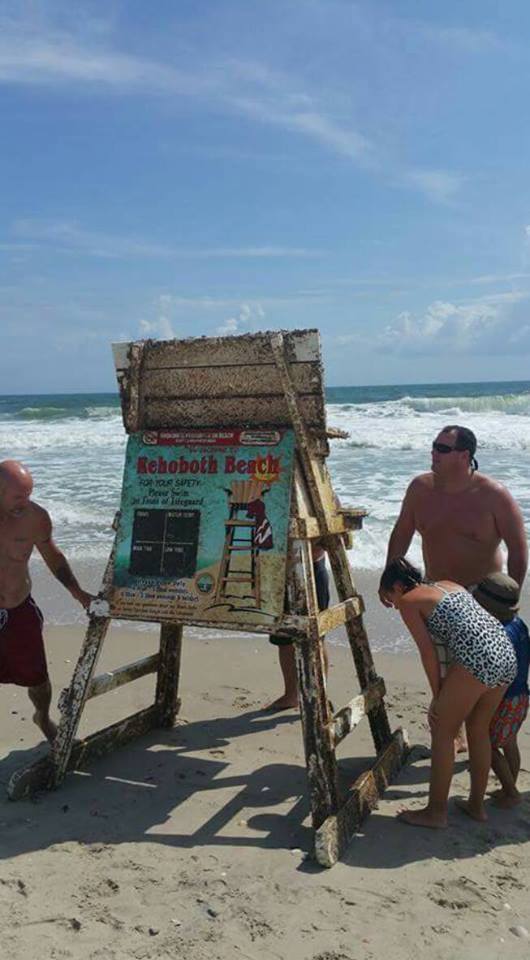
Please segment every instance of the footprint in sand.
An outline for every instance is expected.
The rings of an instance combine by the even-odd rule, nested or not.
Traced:
[[[525,888],[525,884],[511,874],[500,874],[492,877],[498,887],[503,890],[508,889],[515,889],[520,890]]]
[[[477,908],[483,910],[485,905],[490,908],[497,909],[496,905],[492,904],[490,898],[482,893],[474,882],[464,877],[454,880],[440,881],[435,884],[436,889],[429,892],[428,897],[436,904],[446,909],[455,910],[461,910]]]

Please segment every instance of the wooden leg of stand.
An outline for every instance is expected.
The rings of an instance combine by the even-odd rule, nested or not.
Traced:
[[[292,540],[290,544],[287,585],[288,608],[292,613],[309,617],[309,633],[296,637],[294,642],[298,684],[298,689],[313,825],[317,829],[325,819],[337,812],[339,794],[337,768],[334,745],[334,737],[329,702],[327,698],[323,651],[323,642],[318,629],[318,608],[311,552],[308,541]],[[298,493],[295,493],[295,508],[298,508]]]
[[[110,617],[91,617],[84,641],[69,688],[63,692],[59,702],[59,707],[62,715],[52,749],[54,772],[54,785],[57,786],[64,778],[67,770],[72,748],[88,693],[89,687],[110,622]]]
[[[155,702],[160,706],[161,714],[160,726],[165,727],[171,727],[175,722],[176,717],[180,709],[181,702],[178,696],[183,632],[183,627],[178,624],[163,624],[160,631],[160,654]]]
[[[95,760],[141,736],[158,726],[159,714],[157,704],[153,705],[90,735],[82,741],[77,740],[73,743],[67,767],[67,772],[74,769],[82,769]],[[53,788],[54,770],[51,754],[40,760],[15,772],[8,783],[7,792],[11,801],[30,797],[41,790]]]
[[[363,624],[362,615],[353,619],[348,619],[345,626],[360,684],[362,690],[378,680],[367,635]],[[332,541],[328,547],[328,553],[337,589],[338,596],[341,601],[357,594],[351,573],[345,548],[341,541]],[[368,712],[368,718],[375,747],[378,752],[391,740],[392,736],[384,703],[381,701]]]
[[[394,778],[404,762],[409,748],[406,732],[399,728],[379,755],[374,766],[359,777],[351,790],[348,798],[336,815],[329,817],[315,832],[315,856],[320,866],[331,867],[338,860],[349,844],[365,816],[376,807],[387,786]]]
[[[306,635],[295,638],[295,651],[299,692],[299,698],[313,825],[316,830],[329,817],[337,812],[339,804],[339,793],[336,760],[331,726],[327,722],[322,710],[322,705],[327,704],[321,645],[321,638],[316,635],[312,637]]]

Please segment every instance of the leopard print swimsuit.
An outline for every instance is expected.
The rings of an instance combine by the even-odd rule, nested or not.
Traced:
[[[434,584],[444,594],[426,619],[426,625],[436,644],[443,644],[447,649],[451,660],[460,664],[472,674],[475,678],[488,687],[494,687],[513,682],[517,672],[517,663],[514,649],[501,623],[477,603],[469,592],[464,590],[448,592],[438,584]]]

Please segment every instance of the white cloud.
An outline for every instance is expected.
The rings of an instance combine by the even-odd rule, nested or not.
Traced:
[[[179,308],[189,305],[190,301],[186,298],[175,297],[166,292],[156,297],[153,303],[153,318],[142,318],[139,322],[139,328],[142,336],[163,339],[171,339],[177,336],[199,335],[212,332],[211,322],[205,322],[199,330],[196,317],[190,329],[189,319],[181,314]],[[239,302],[237,310],[216,327],[213,331],[216,335],[225,336],[262,329],[266,312],[260,302]],[[206,301],[207,306],[219,310],[220,305],[226,305],[226,301]],[[197,305],[205,306],[205,301],[200,299]],[[178,319],[174,316],[178,313]]]
[[[373,347],[373,340],[366,334],[359,331],[346,334],[340,334],[328,339],[330,339],[341,346],[352,345],[352,344],[365,347]]]
[[[499,305],[517,303],[527,300],[530,296],[528,291],[516,290],[506,292],[484,295],[475,302],[480,303],[491,303]]]
[[[325,251],[301,247],[290,247],[270,245],[239,247],[195,248],[180,248],[135,238],[89,231],[75,223],[63,221],[40,221],[32,219],[20,219],[13,224],[13,231],[16,236],[43,243],[59,252],[75,252],[88,256],[106,259],[156,259],[165,260],[189,258],[204,259],[241,258],[258,259],[317,258],[324,255]]]
[[[301,111],[292,108],[292,99],[288,94],[282,102],[271,103],[269,98],[264,99],[236,96],[231,100],[232,105],[256,119],[309,137],[337,154],[371,166],[377,165],[374,145],[360,133],[352,128],[339,125],[335,120],[313,109]]]
[[[171,323],[167,317],[162,315],[156,320],[151,322],[144,320],[140,320],[140,328],[143,332],[160,339],[173,339],[175,336]]]
[[[45,4],[34,5],[21,3],[15,6],[15,13],[10,16],[4,6],[0,15],[0,82],[15,84],[62,86],[73,83],[103,85],[118,92],[143,88],[153,91],[189,94],[201,89],[200,75],[194,76],[192,88],[188,73],[181,73],[173,67],[123,53],[108,47],[107,28],[97,29],[96,21],[79,15],[79,8],[76,3],[74,15],[59,3],[47,9]]]
[[[39,242],[59,251],[67,252],[76,251],[92,256],[111,259],[116,259],[140,257],[147,258],[168,258],[174,252],[168,246],[140,241],[133,238],[114,236],[85,230],[75,223],[57,220],[45,221],[30,219],[19,219],[13,225],[13,233],[17,236]]]
[[[293,89],[290,79],[262,64],[233,58],[220,62],[202,63],[199,71],[189,68],[178,69],[169,64],[161,64],[95,45],[92,38],[84,39],[42,23],[28,26],[23,19],[15,20],[0,17],[0,82],[15,84],[59,86],[78,84],[106,87],[117,93],[146,93],[207,99],[210,103],[307,136],[324,144],[340,154],[356,160],[370,148],[368,139],[351,127],[340,125],[332,119],[326,110],[318,109],[308,92]]]
[[[416,169],[406,172],[404,177],[405,181],[415,186],[430,199],[439,202],[446,202],[452,199],[460,190],[464,182],[464,178],[457,174],[443,170]]]
[[[518,280],[530,278],[530,273],[520,272],[519,273],[499,274],[488,274],[474,277],[469,280],[469,283],[476,285],[495,283],[512,282]]]
[[[172,323],[168,315],[171,307],[171,298],[168,294],[162,293],[156,299],[154,303],[156,317],[153,319],[140,318],[139,325],[142,334],[149,338],[166,340],[175,338],[176,335],[173,328]]]
[[[241,297],[190,296],[167,294],[168,310],[183,312],[191,310],[211,313],[228,310],[237,312],[241,306]],[[305,290],[299,289],[291,292],[287,291],[281,295],[259,293],[251,299],[246,299],[246,304],[259,315],[259,309],[265,311],[266,307],[289,306],[317,301],[321,302],[330,300],[329,292],[312,289]]]
[[[150,338],[157,339],[173,339],[175,336],[170,320],[164,315],[160,315],[157,319],[150,321],[143,319],[140,320],[139,324],[141,332]]]
[[[515,354],[523,350],[530,350],[530,326],[521,324],[520,311],[513,308],[518,304],[524,304],[523,313],[530,317],[530,310],[527,305],[530,294],[518,292],[511,294],[497,294],[462,303],[439,301],[432,302],[422,315],[416,316],[408,311],[401,312],[380,334],[375,344],[376,349],[386,353],[423,356],[464,354],[487,355]]]
[[[154,94],[166,98],[199,100],[216,111],[236,113],[304,137],[396,184],[417,190],[433,202],[445,202],[455,195],[462,183],[462,178],[452,171],[407,168],[398,163],[359,129],[354,116],[337,112],[336,103],[343,96],[335,89],[321,86],[316,93],[300,88],[300,82],[262,63],[233,58],[200,62],[198,66],[181,54],[178,66],[135,56],[113,48],[111,32],[100,29],[85,29],[86,21],[73,25],[70,15],[68,28],[56,26],[53,20],[32,20],[26,7],[18,17],[0,16],[0,83],[44,86],[71,91],[74,85],[124,95]]]
[[[416,24],[418,30],[426,37],[443,44],[448,45],[467,54],[475,54],[488,53],[496,49],[503,49],[506,45],[506,41],[502,40],[490,30],[478,29],[460,26],[442,27],[436,27],[426,24]]]
[[[25,252],[33,250],[38,249],[38,245],[31,243],[21,243],[17,242],[13,243],[7,242],[5,243],[0,243],[0,251],[10,253],[16,253]]]
[[[218,298],[206,296],[183,296],[179,295],[165,294],[167,304],[168,308],[213,311],[226,308],[233,308],[240,305],[240,298]]]
[[[265,312],[260,304],[256,304],[242,303],[238,315],[227,318],[221,325],[217,327],[216,333],[221,336],[228,336],[243,332],[246,330],[259,330],[265,317]]]
[[[239,323],[237,318],[229,318],[220,326],[216,329],[216,333],[221,336],[225,336],[234,335],[239,332]]]

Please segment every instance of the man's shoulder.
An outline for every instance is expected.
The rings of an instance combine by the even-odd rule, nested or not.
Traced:
[[[415,495],[425,491],[433,489],[433,476],[432,472],[427,472],[416,476],[410,483],[407,492],[409,494]]]
[[[34,516],[44,517],[49,515],[45,508],[35,501],[31,500],[29,505],[32,512]]]
[[[47,528],[50,523],[50,518],[47,510],[34,501],[30,501],[30,511],[29,515],[33,526],[37,529]]]
[[[511,495],[507,488],[499,481],[487,475],[480,473],[474,473],[474,484],[475,490],[492,498],[492,500],[502,500],[511,499]]]

